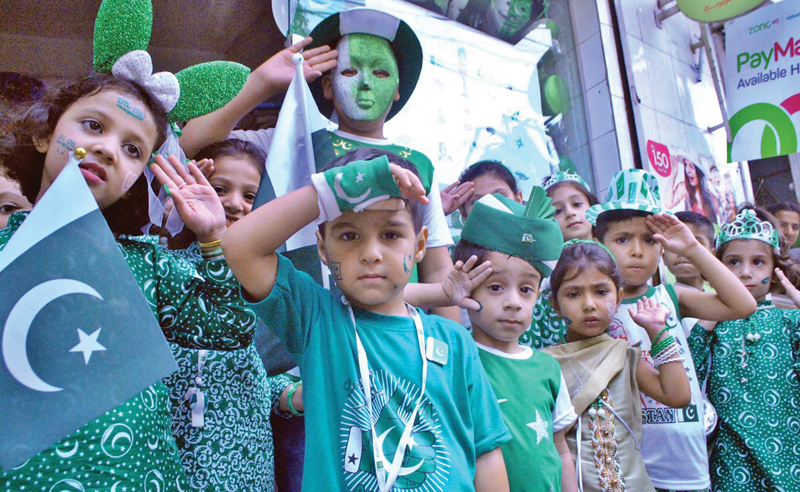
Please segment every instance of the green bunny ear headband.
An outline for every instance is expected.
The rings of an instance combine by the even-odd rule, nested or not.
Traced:
[[[152,0],[103,0],[98,12],[95,23],[93,64],[96,71],[135,81],[150,90],[164,109],[170,122],[185,121],[215,111],[229,102],[243,87],[250,73],[249,68],[235,62],[215,61],[191,66],[174,75],[168,72],[153,73],[152,59],[146,51],[149,44],[153,22]]]

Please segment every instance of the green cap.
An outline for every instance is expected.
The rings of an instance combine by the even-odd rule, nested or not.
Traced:
[[[499,194],[484,196],[474,204],[462,232],[461,238],[484,248],[520,258],[528,262],[544,276],[549,276],[556,264],[562,250],[563,238],[559,225],[553,217],[555,209],[543,188],[534,186],[527,207]]]
[[[723,244],[736,239],[752,239],[761,241],[772,246],[776,253],[780,255],[779,238],[778,232],[769,221],[763,221],[759,220],[754,210],[750,209],[744,209],[736,215],[735,219],[731,222],[724,225],[720,231],[716,238],[716,248],[718,248]]]
[[[669,212],[662,208],[658,182],[654,176],[642,169],[626,169],[615,173],[609,186],[605,202],[591,207],[586,212],[586,218],[591,224],[596,225],[598,216],[605,212],[615,210],[637,210],[655,214]]]

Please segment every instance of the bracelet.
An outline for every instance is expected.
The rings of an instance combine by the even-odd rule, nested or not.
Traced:
[[[221,247],[221,239],[217,239],[212,241],[204,243],[205,242],[199,242],[201,249],[213,249]]]
[[[665,331],[668,331],[669,328],[666,324],[665,326],[652,340],[652,341],[654,344]]]
[[[668,337],[657,343],[651,347],[650,352],[653,357],[654,357],[663,350],[671,344],[675,342],[674,336],[668,336]]]
[[[677,343],[673,343],[653,358],[653,362],[654,366],[658,367],[666,363],[675,361],[679,358],[680,352],[680,347]]]
[[[291,414],[295,416],[300,417],[304,416],[304,412],[299,412],[294,406],[292,400],[295,393],[298,387],[302,385],[302,379],[301,381],[297,381],[293,383],[289,386],[287,397],[287,405]]]
[[[206,249],[201,249],[201,254],[202,258],[206,261],[212,261],[217,260],[225,258],[224,257],[223,251],[221,247],[217,246],[216,248]]]

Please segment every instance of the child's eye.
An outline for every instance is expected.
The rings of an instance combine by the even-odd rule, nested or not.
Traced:
[[[564,210],[560,208],[556,208],[555,213],[555,215],[557,215],[561,214]]]
[[[357,235],[353,232],[344,232],[340,237],[341,240],[346,241],[351,241],[356,239]]]
[[[624,244],[628,242],[628,238],[624,237],[620,237],[615,240],[616,243],[620,244]]]
[[[244,195],[245,202],[246,201],[249,203],[253,203],[256,197],[256,194],[254,193],[249,193],[249,192]]]
[[[391,231],[387,231],[382,234],[382,235],[384,239],[390,240],[399,238],[400,236],[397,232]]]
[[[380,69],[375,69],[374,71],[373,69],[373,74],[375,77],[383,79],[384,78],[388,78],[390,75],[388,71]]]
[[[578,297],[580,295],[576,292],[570,292],[566,294],[566,297],[570,299],[574,299]]]
[[[737,266],[739,262],[737,261],[739,260],[728,260],[727,264],[731,266]]]
[[[493,284],[488,287],[490,291],[497,292],[499,292],[503,290],[503,288],[501,285],[497,284]]]
[[[758,259],[754,259],[756,260],[753,260],[753,264],[757,266],[763,265],[764,264],[763,260]]]
[[[645,244],[652,244],[656,242],[653,238],[645,238],[644,240]]]
[[[597,295],[600,296],[605,296],[609,291],[606,289],[598,289],[596,292]]]
[[[21,209],[21,207],[15,204],[11,203],[7,204],[0,205],[0,213],[3,214],[9,215],[15,212],[16,211]]]
[[[532,294],[536,291],[530,286],[523,286],[520,288],[520,292],[524,294]]]
[[[221,186],[217,185],[215,186],[213,186],[214,191],[216,192],[218,196],[223,196],[226,192],[225,188]]]
[[[579,208],[583,206],[583,202],[577,201],[573,203],[573,207],[575,208]]]
[[[133,158],[137,159],[140,157],[141,153],[139,147],[133,144],[128,144],[124,145],[124,147],[127,153],[128,152]]]
[[[356,76],[358,73],[357,69],[352,68],[348,68],[341,71],[340,74],[345,77],[352,77]]]
[[[81,122],[82,125],[88,129],[95,132],[101,132],[102,130],[102,126],[98,121],[91,119],[86,119]]]

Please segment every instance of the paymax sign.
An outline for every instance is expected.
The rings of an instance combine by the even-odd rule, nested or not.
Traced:
[[[785,0],[780,3],[764,7],[748,15],[726,23],[726,91],[732,142],[728,147],[728,162],[766,158],[798,152],[798,130],[800,126],[800,0]]]

